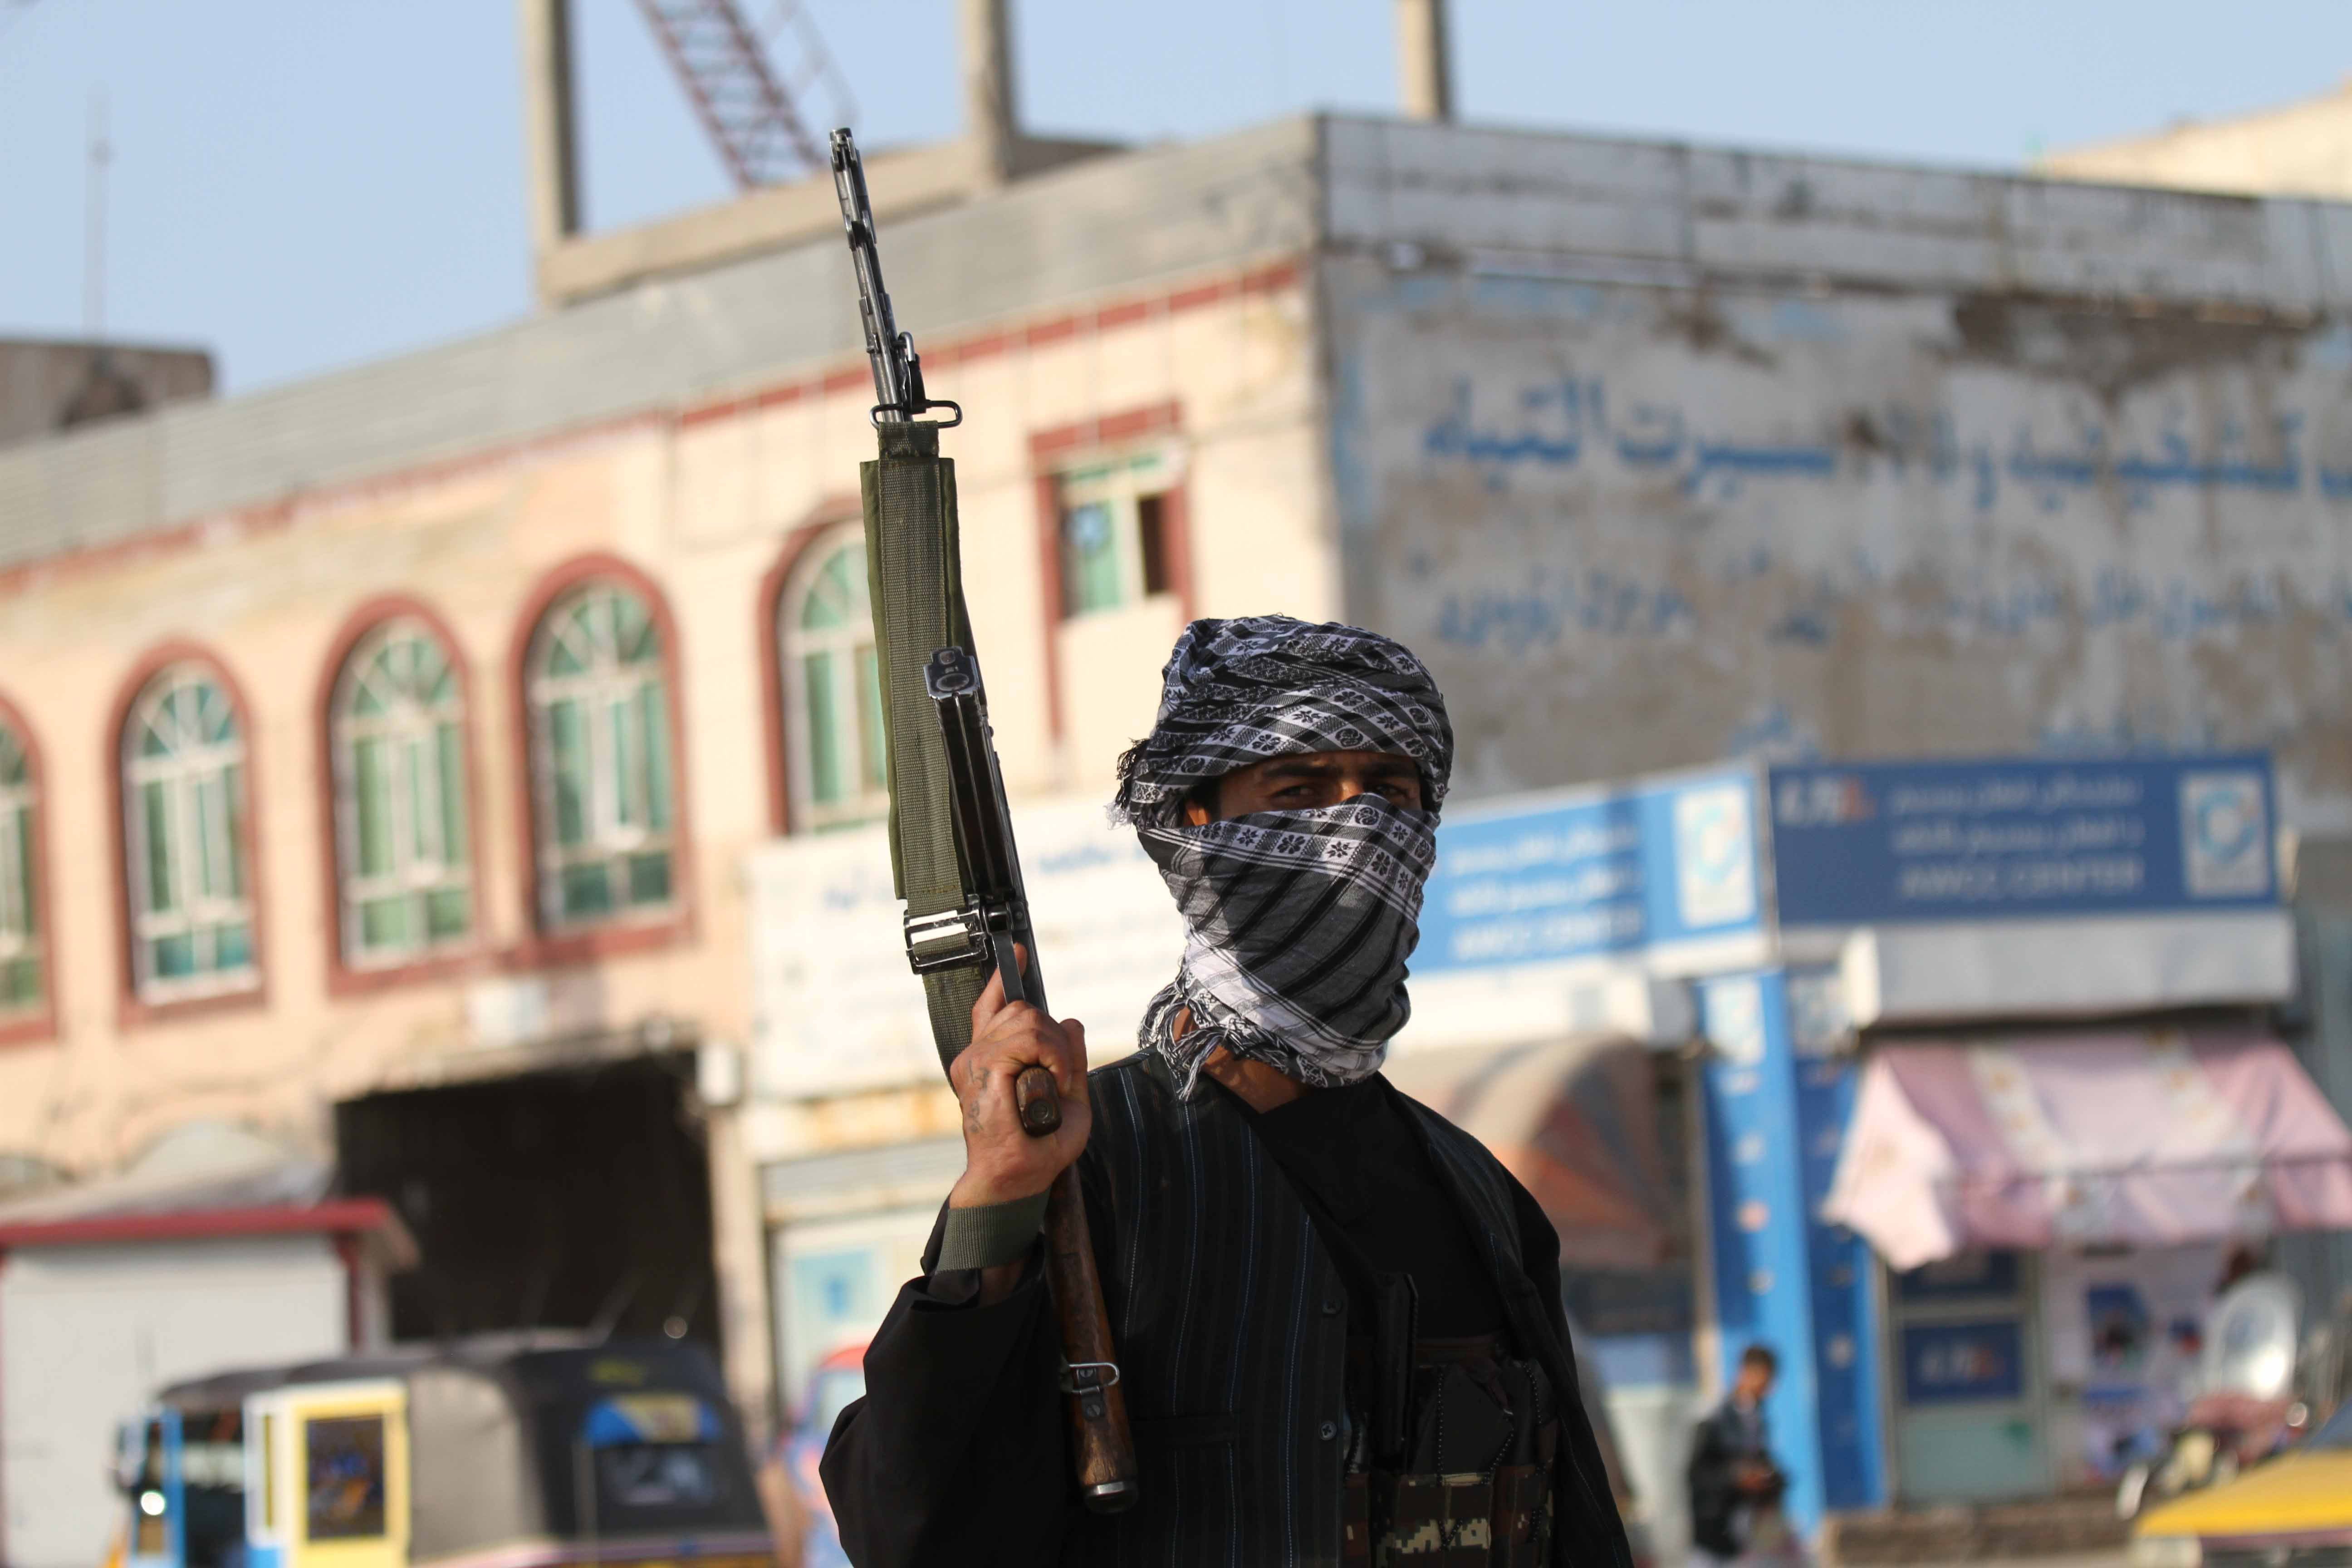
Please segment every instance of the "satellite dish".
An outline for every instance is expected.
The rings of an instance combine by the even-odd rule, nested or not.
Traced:
[[[2283,1399],[2291,1392],[2297,1356],[2301,1308],[2300,1292],[2289,1277],[2273,1271],[2249,1275],[2222,1295],[2214,1308],[2202,1354],[2201,1382],[2207,1393],[2235,1393],[2263,1400]]]

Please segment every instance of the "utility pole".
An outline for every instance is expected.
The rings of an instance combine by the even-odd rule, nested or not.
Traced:
[[[517,0],[524,92],[525,132],[530,161],[530,208],[535,257],[542,258],[580,231],[581,216],[569,0]]]
[[[965,135],[977,153],[982,184],[1000,186],[1013,176],[1019,122],[1011,32],[1010,0],[961,0],[959,14],[964,82]]]
[[[1409,118],[1446,122],[1454,118],[1454,97],[1445,0],[1396,0],[1397,38],[1402,108]]]

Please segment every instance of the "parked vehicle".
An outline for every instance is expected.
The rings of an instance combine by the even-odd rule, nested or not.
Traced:
[[[2311,1418],[2310,1354],[2298,1352],[2303,1315],[2300,1291],[2285,1275],[2255,1271],[2236,1281],[2215,1304],[2185,1414],[2153,1453],[2125,1468],[2116,1493],[2117,1515],[2127,1520],[2169,1499],[2209,1486],[2225,1484],[2302,1438]]]
[[[2317,1568],[2352,1561],[2352,1402],[2297,1447],[2226,1483],[2192,1492],[2147,1511],[2134,1530],[2131,1556],[2136,1568]]]
[[[230,1372],[168,1387],[121,1430],[115,1474],[127,1514],[119,1553],[129,1568],[552,1568],[572,1563],[669,1565],[691,1557],[698,1568],[772,1568],[773,1554],[739,1422],[713,1363],[700,1349],[676,1341],[595,1342],[574,1336],[493,1336],[371,1356]]]

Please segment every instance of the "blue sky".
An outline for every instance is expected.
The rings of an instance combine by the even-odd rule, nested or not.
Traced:
[[[82,321],[86,148],[92,91],[104,91],[115,155],[110,170],[106,311],[110,334],[213,346],[232,391],[266,384],[479,331],[530,309],[513,0],[0,0],[0,335],[78,335]],[[1951,164],[2015,167],[2037,149],[2156,128],[2180,115],[2218,116],[2330,89],[2352,63],[2352,5],[2332,0],[1454,0],[1459,104],[1469,121],[1742,143]],[[1022,97],[1032,129],[1144,140],[1204,135],[1315,106],[1385,112],[1395,100],[1390,0],[1014,0]],[[600,228],[722,198],[730,189],[630,0],[579,0],[588,220]],[[952,0],[805,0],[848,79],[867,144],[949,135],[957,124]]]

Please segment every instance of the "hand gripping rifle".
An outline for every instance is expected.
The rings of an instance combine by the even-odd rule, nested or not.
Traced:
[[[877,402],[871,411],[879,457],[860,466],[868,570],[882,688],[891,802],[890,840],[909,961],[923,983],[933,1036],[944,1068],[971,1043],[971,1009],[992,972],[1003,979],[1004,998],[1045,1008],[1027,903],[961,590],[953,464],[939,455],[939,431],[962,420],[956,404],[928,398],[910,335],[898,331],[882,281],[862,161],[845,128],[831,136],[831,161],[852,258]],[[1086,1505],[1101,1513],[1125,1509],[1138,1498],[1135,1458],[1076,1165],[1055,1178],[1046,1207],[1047,1275],[1060,1325],[1076,1476]],[[1034,1066],[1015,1084],[1020,1121],[1032,1137],[1057,1130],[1062,1115],[1051,1072]],[[1029,952],[1026,969],[1014,955],[1017,942]]]

